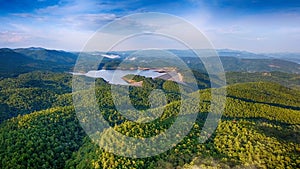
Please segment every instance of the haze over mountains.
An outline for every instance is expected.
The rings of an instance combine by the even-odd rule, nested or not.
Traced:
[[[77,57],[80,52],[70,52],[59,50],[52,50],[41,48],[32,47],[30,48],[22,48],[14,49],[4,48],[0,49],[0,75],[2,78],[16,76],[20,74],[36,70],[45,70],[57,72],[67,72],[71,71],[76,61]],[[262,71],[268,72],[273,71],[277,71],[300,74],[300,54],[294,53],[257,54],[244,51],[221,49],[217,51],[223,64],[225,71],[263,72]],[[86,53],[86,55],[91,55],[104,57],[102,65],[99,66],[99,69],[112,69],[133,53],[135,51],[118,51],[107,53],[97,52]],[[190,50],[167,50],[178,56],[193,67],[192,63],[195,56]],[[199,70],[203,68],[200,64],[195,65]]]

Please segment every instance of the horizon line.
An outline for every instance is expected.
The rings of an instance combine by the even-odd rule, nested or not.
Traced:
[[[275,54],[273,53],[280,54],[300,54],[300,51],[282,51],[264,52],[255,52],[247,50],[241,49],[224,48],[206,49],[191,49],[173,48],[158,48],[140,49],[131,49],[123,50],[105,51],[100,51],[94,50],[96,51],[90,51],[74,50],[62,49],[47,47],[34,46],[30,46],[28,47],[0,47],[0,49],[9,49],[13,50],[20,49],[31,49],[29,48],[36,49],[53,50],[57,51],[70,52],[80,53],[81,52],[101,52],[105,53],[110,52],[126,52],[130,51],[149,50],[171,50],[177,50],[181,51],[194,50],[217,50],[215,51],[225,50],[239,52],[244,52],[256,54]]]

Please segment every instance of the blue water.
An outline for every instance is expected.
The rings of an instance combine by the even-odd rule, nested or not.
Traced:
[[[89,71],[88,73],[84,74],[89,77],[98,78],[102,78],[107,81],[111,84],[128,85],[128,83],[121,78],[129,74],[140,75],[142,76],[154,78],[166,74],[164,73],[160,73],[153,70],[98,70],[96,71]]]

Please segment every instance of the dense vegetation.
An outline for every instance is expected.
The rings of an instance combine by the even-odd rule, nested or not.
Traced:
[[[61,94],[67,93],[71,93],[71,82],[70,84],[71,77],[70,75],[61,73],[42,72],[36,71],[38,72],[33,72],[19,75],[17,78],[7,78],[0,81],[0,124],[3,120],[20,115],[27,114],[36,111],[47,109],[52,107],[55,105],[65,104],[60,100],[63,99]]]
[[[0,133],[0,137],[1,147],[0,152],[1,160],[0,167],[9,169],[12,168],[63,168],[65,165],[65,161],[69,159],[74,151],[81,147],[84,133],[75,116],[73,108],[69,107],[57,107],[23,116],[19,116],[16,118],[11,119],[1,124]]]
[[[0,79],[8,77],[15,77],[21,74],[39,70],[46,71],[60,72],[71,71],[77,58],[77,55],[72,53],[62,51],[50,50],[39,48],[16,49],[0,48]]]
[[[299,90],[300,88],[300,75],[298,74],[292,74],[281,72],[255,72],[251,73],[247,72],[226,72],[226,79],[228,84],[232,84],[250,82],[257,82],[261,81],[268,82],[272,82],[280,84],[287,87],[297,89]]]
[[[215,133],[203,144],[199,143],[200,132],[210,106],[210,89],[200,90],[200,108],[196,122],[188,135],[174,147],[166,152],[152,157],[135,159],[118,156],[105,151],[97,146],[85,133],[79,124],[72,106],[72,98],[70,84],[71,75],[58,73],[42,72],[34,72],[23,74],[18,77],[4,79],[0,81],[1,106],[2,120],[6,120],[0,124],[0,138],[1,143],[0,154],[1,161],[0,168],[177,168],[192,168],[196,166],[204,168],[249,168],[253,167],[260,168],[300,168],[300,108],[299,101],[300,95],[299,91],[271,82],[255,82],[236,84],[228,86],[228,93],[226,107],[223,117]],[[143,80],[143,87],[130,87],[130,99],[136,109],[147,110],[151,107],[148,97],[153,89],[162,89],[166,94],[167,105],[161,117],[150,123],[135,123],[127,120],[115,109],[110,90],[110,85],[100,79],[96,81],[96,93],[102,114],[114,129],[122,134],[134,137],[151,137],[162,132],[174,123],[180,104],[178,85],[173,82],[135,76],[136,81]],[[196,92],[188,94],[190,98],[197,97]],[[155,109],[149,111],[155,113]]]
[[[251,101],[247,101],[237,98],[228,97],[226,108],[222,122],[220,123],[216,133],[204,144],[200,144],[198,141],[200,135],[199,130],[203,124],[203,118],[205,118],[209,105],[209,90],[200,91],[202,98],[202,104],[197,121],[189,135],[181,142],[170,150],[160,155],[154,157],[139,159],[135,159],[120,157],[104,151],[92,143],[91,140],[85,140],[84,146],[80,148],[78,152],[73,154],[72,159],[67,162],[67,167],[100,168],[117,168],[121,167],[136,168],[169,168],[182,167],[191,168],[194,166],[224,168],[235,167],[239,168],[244,167],[271,168],[295,168],[299,167],[300,153],[300,137],[299,133],[300,123],[300,114],[299,110],[294,110],[289,107],[283,107],[275,105],[271,105],[267,102],[262,104],[260,101],[260,96],[253,95]],[[280,100],[277,98],[288,98],[296,101],[299,97],[299,92],[273,83],[262,83],[255,83],[241,84],[240,88],[234,86],[229,91],[229,95],[237,94],[241,95],[246,91],[241,86],[250,86],[256,85],[264,87],[264,92],[273,93],[280,87],[282,93],[277,93],[276,97],[270,95],[268,99],[274,99],[277,105],[288,105],[285,99]],[[163,125],[170,125],[172,116],[167,116],[170,120],[163,121],[158,125],[152,124],[151,127],[144,125],[137,125],[127,122],[114,126],[114,129],[126,135],[134,137],[141,136],[147,137],[153,133],[160,133]],[[166,113],[172,113],[176,112],[175,106],[168,109]],[[286,94],[293,93],[293,95],[286,96]],[[88,159],[88,162],[80,159]],[[249,90],[249,93],[254,91]]]
[[[71,70],[78,54],[39,48],[27,49],[0,49],[0,168],[147,168],[296,168],[300,168],[300,81],[298,64],[288,62],[284,62],[274,59],[241,59],[225,56],[221,59],[225,66],[225,70],[238,71],[243,72],[226,72],[227,80],[227,99],[224,113],[215,133],[202,135],[200,134],[211,105],[211,91],[220,89],[210,89],[209,77],[199,59],[184,51],[175,51],[188,66],[192,68],[192,72],[196,79],[199,91],[174,82],[131,75],[127,77],[137,82],[143,80],[142,87],[129,86],[129,101],[126,97],[126,87],[118,86],[118,92],[111,93],[111,85],[101,79],[97,79],[95,91],[87,90],[82,92],[95,92],[100,114],[92,114],[95,119],[78,119],[74,107],[72,97],[71,74],[63,73]],[[163,134],[179,118],[190,118],[194,115],[187,113],[179,116],[180,107],[191,110],[192,104],[183,104],[181,95],[193,101],[200,94],[199,110],[195,111],[197,118],[190,132],[174,147],[159,155],[143,158],[131,158],[119,156],[108,152],[98,146],[84,131],[80,122],[84,121],[97,122],[99,116],[103,116],[111,128],[102,129],[108,136],[99,141],[109,140],[113,143],[116,138],[111,131],[115,130],[124,135],[136,138],[150,138],[159,134]],[[133,51],[123,53],[113,53],[121,56],[115,59],[105,58],[98,67],[102,69],[114,69],[120,65],[126,56],[132,55]],[[119,112],[117,106],[131,104],[136,110],[122,107],[126,111],[126,117]],[[121,65],[128,68],[135,67],[140,64],[138,59],[128,64]],[[82,98],[83,105],[89,105],[91,99],[88,95]],[[134,119],[145,123],[137,123],[125,117],[137,118],[137,114],[143,117]],[[194,80],[184,76],[184,81],[187,85]],[[138,149],[134,146],[129,149],[124,149],[128,152],[134,152]],[[210,138],[204,143],[200,143],[198,138]],[[283,69],[294,74],[275,71]],[[160,56],[158,55],[151,61],[156,62]],[[180,127],[184,127],[187,122],[183,121]],[[181,87],[186,89],[185,93],[180,91]],[[173,136],[185,135],[179,132]],[[170,63],[160,62],[161,66]],[[144,62],[145,68],[150,63]],[[157,150],[159,146],[150,148]],[[144,114],[138,114],[137,109]],[[113,97],[118,98],[114,103]]]

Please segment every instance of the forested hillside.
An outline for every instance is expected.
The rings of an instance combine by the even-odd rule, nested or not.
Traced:
[[[0,169],[300,169],[300,45],[300,0],[147,0],[0,0]]]
[[[1,160],[0,168],[191,168],[195,167],[210,168],[300,168],[300,108],[299,101],[300,95],[299,91],[273,82],[251,82],[228,85],[227,90],[227,99],[225,111],[216,131],[204,144],[199,143],[200,132],[210,106],[210,91],[219,89],[200,89],[200,108],[197,119],[190,133],[179,143],[174,147],[166,152],[156,156],[136,159],[123,157],[106,152],[93,143],[83,130],[79,123],[72,104],[71,86],[70,82],[71,76],[67,74],[44,72],[34,72],[23,74],[18,77],[0,80],[1,107],[0,142],[0,156]],[[140,110],[146,110],[150,108],[148,97],[153,89],[161,89],[166,93],[167,105],[162,116],[153,122],[140,124],[127,120],[115,110],[110,91],[110,85],[101,79],[96,81],[96,94],[102,114],[114,129],[122,134],[134,137],[150,137],[162,132],[167,128],[172,125],[178,112],[179,100],[178,86],[173,82],[141,77],[137,77],[145,82],[142,87],[130,87],[130,97],[134,107]],[[187,95],[192,98],[198,96],[195,92]]]
[[[1,146],[0,153],[1,159],[0,168],[62,168],[65,166],[65,161],[69,159],[74,151],[77,151],[82,144],[85,135],[77,120],[72,107],[57,107],[33,113],[8,120],[0,125],[0,138]]]
[[[261,82],[259,81],[268,82],[272,82],[280,84],[287,87],[297,89],[299,90],[300,88],[300,75],[298,74],[292,74],[281,72],[251,72],[253,73],[247,72],[227,72],[226,75],[226,80],[228,84],[232,84],[250,82]]]
[[[0,123],[4,120],[21,115],[30,113],[36,111],[47,109],[53,107],[54,104],[58,104],[62,94],[71,92],[71,75],[62,73],[42,72],[36,71],[38,72],[33,72],[19,75],[17,78],[7,78],[0,81],[0,119]]]
[[[23,73],[27,73],[33,71],[42,71],[63,72],[67,72],[71,71],[74,65],[77,58],[77,54],[72,53],[63,51],[51,50],[40,48],[32,48],[16,49],[0,48],[0,79],[11,77],[15,77]]]

